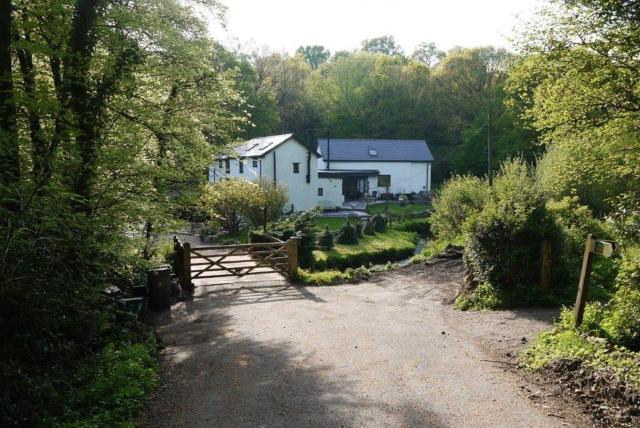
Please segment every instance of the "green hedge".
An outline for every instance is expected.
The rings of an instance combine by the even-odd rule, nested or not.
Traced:
[[[432,236],[431,231],[431,226],[429,221],[426,217],[421,219],[409,220],[393,224],[392,228],[397,230],[416,233],[420,238],[426,238]]]

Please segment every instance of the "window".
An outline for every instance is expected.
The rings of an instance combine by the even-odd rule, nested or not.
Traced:
[[[318,188],[318,196],[323,196],[323,188]]]
[[[230,161],[229,159],[225,159],[225,173],[229,174],[230,172]]]
[[[378,178],[378,187],[389,187],[390,185],[390,175],[379,175]]]
[[[299,162],[294,162],[293,165],[293,173],[294,173],[298,174],[299,172],[299,164],[300,166]]]
[[[244,166],[244,161],[241,159],[239,159],[239,173],[242,174],[243,174]]]
[[[252,163],[252,164],[254,168],[258,167],[258,160],[254,159]]]
[[[223,166],[223,161],[224,160],[220,159],[218,165],[219,168],[221,169]]]
[[[377,156],[377,150],[375,149],[371,149],[371,147],[368,151],[370,156]]]

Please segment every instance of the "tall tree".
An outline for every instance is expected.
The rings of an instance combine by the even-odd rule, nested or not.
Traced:
[[[411,56],[411,59],[421,62],[431,67],[435,66],[438,62],[444,58],[446,54],[442,51],[438,49],[435,43],[431,42],[421,42],[415,49]]]
[[[330,51],[319,45],[315,45],[311,46],[302,46],[298,48],[297,53],[303,55],[306,61],[312,69],[316,68],[327,61],[331,55]]]
[[[548,149],[540,169],[541,181],[551,196],[574,195],[599,212],[606,212],[615,207],[609,199],[638,188],[640,184],[640,170],[637,166],[640,160],[640,31],[639,8],[635,2],[619,2],[592,0],[569,0],[557,2],[545,10],[541,20],[532,24],[519,41],[520,46],[527,55],[510,74],[509,91],[517,105],[523,106],[522,114],[541,134]]]
[[[385,35],[383,36],[364,40],[362,43],[362,50],[366,52],[382,54],[394,56],[403,56],[403,51],[401,47],[397,44],[393,36],[389,35]]]
[[[20,163],[18,143],[17,114],[13,84],[12,56],[11,52],[12,24],[12,4],[11,0],[7,0],[0,3],[0,164],[2,165],[0,175],[0,182],[7,186],[15,184],[20,179]]]

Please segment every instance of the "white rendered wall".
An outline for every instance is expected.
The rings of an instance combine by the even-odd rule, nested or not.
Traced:
[[[323,189],[323,196],[318,196],[320,206],[323,208],[333,208],[342,206],[344,199],[342,192],[342,178],[318,178],[318,187]]]
[[[288,203],[284,210],[289,211],[292,203],[296,211],[307,210],[318,205],[317,187],[318,177],[316,156],[311,155],[310,163],[311,171],[309,184],[306,180],[308,150],[295,140],[289,140],[259,159],[257,167],[253,167],[253,159],[243,159],[244,166],[242,175],[239,171],[239,159],[230,159],[230,171],[228,175],[225,171],[225,160],[222,161],[222,169],[217,160],[209,169],[209,182],[218,181],[222,178],[243,178],[254,182],[261,177],[271,180],[274,178],[274,155],[276,164],[276,180],[287,187]],[[299,162],[299,173],[293,173],[293,162]]]
[[[376,162],[360,162],[330,161],[331,170],[337,170],[341,169],[350,170],[378,170],[380,175],[391,175],[391,181],[390,192],[395,193],[407,193],[425,191],[429,192],[431,189],[431,171],[430,162],[386,162],[382,161]],[[377,178],[374,177],[369,179],[369,192],[377,191],[379,193],[387,191],[384,187],[380,188],[377,185]]]
[[[288,210],[293,203],[295,211],[308,210],[318,205],[318,199],[317,192],[318,182],[317,163],[316,156],[312,154],[309,162],[310,166],[310,183],[306,182],[307,166],[307,159],[309,152],[304,146],[293,140],[291,140],[278,147],[266,156],[264,162],[271,165],[267,168],[269,173],[269,177],[273,178],[273,156],[276,155],[276,180],[287,185],[288,191],[289,205]],[[299,173],[293,173],[293,162],[299,162]],[[265,166],[263,163],[263,175],[265,175]]]

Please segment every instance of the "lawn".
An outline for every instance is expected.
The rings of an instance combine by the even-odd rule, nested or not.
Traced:
[[[423,212],[431,208],[431,204],[424,202],[417,202],[412,205],[408,203],[403,207],[398,203],[389,202],[389,213],[396,217],[401,215],[405,216],[405,215]],[[382,214],[386,212],[387,204],[385,203],[379,203],[381,204],[368,205],[367,211],[371,214]]]
[[[349,267],[357,267],[371,263],[383,263],[397,261],[411,256],[415,248],[416,233],[393,230],[387,230],[386,232],[377,234],[372,236],[366,235],[355,245],[347,245],[337,244],[330,250],[322,250],[318,249],[313,251],[315,262],[315,269],[326,269],[330,268],[341,269],[345,269]]]
[[[347,219],[344,217],[318,217],[314,220],[316,225],[319,230],[324,230],[327,225],[330,231],[334,231],[340,229],[343,224],[345,224]]]

